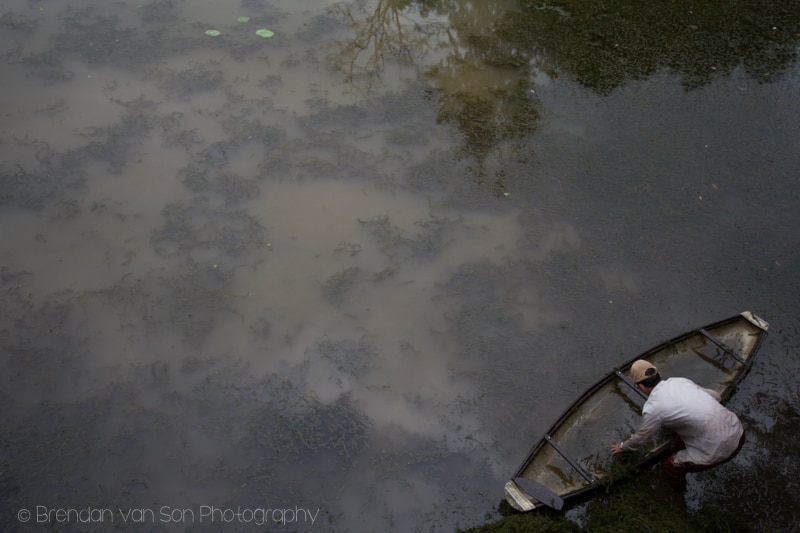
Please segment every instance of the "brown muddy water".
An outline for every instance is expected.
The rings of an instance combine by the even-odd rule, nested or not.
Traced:
[[[647,69],[595,79],[562,41],[542,30],[536,47],[509,29],[521,11],[550,30],[575,19],[581,2],[536,6],[518,2],[179,1],[115,2],[0,1],[0,182],[1,510],[2,530],[125,531],[450,531],[496,517],[504,481],[559,412],[603,372],[665,338],[750,308],[774,326],[753,371],[732,402],[753,435],[736,462],[690,481],[690,506],[744,505],[755,524],[791,526],[800,452],[790,433],[798,418],[798,343],[800,240],[800,75],[793,56],[800,34],[781,34],[776,63],[745,53],[700,74],[653,55]],[[588,39],[592,51],[601,49],[608,32]]]

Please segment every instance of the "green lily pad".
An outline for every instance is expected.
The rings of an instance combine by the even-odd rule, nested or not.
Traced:
[[[242,16],[238,17],[237,21],[241,23],[246,23],[250,21],[250,17],[246,16]]]
[[[256,34],[263,38],[269,38],[274,36],[274,32],[270,30],[266,29],[260,29],[256,31]]]
[[[219,36],[221,32],[217,30],[211,29],[205,32],[206,35],[213,37]]]

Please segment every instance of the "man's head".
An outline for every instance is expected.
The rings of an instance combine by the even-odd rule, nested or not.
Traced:
[[[631,367],[631,377],[635,384],[651,388],[655,387],[661,379],[657,368],[652,364],[644,360],[636,360]]]

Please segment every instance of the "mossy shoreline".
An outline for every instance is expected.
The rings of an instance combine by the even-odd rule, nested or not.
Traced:
[[[616,533],[673,532],[677,533],[795,531],[786,521],[791,519],[778,512],[772,520],[766,520],[750,512],[749,505],[737,506],[725,497],[720,497],[712,490],[702,498],[703,502],[697,509],[691,509],[698,504],[692,501],[696,496],[691,490],[687,493],[680,493],[670,488],[662,477],[659,465],[652,465],[643,471],[603,487],[568,504],[561,512],[546,508],[526,513],[517,512],[502,501],[497,510],[503,515],[501,519],[472,528],[460,530],[460,533],[503,533],[540,532],[557,533],[612,532]]]
[[[670,494],[671,489],[646,474],[641,474],[635,478],[631,478],[595,492],[578,503],[560,512],[546,509],[525,513],[508,510],[502,519],[474,528],[462,530],[462,533],[485,533],[538,532],[561,533],[602,532],[695,532],[731,532],[754,531],[760,530],[748,522],[747,518],[729,509],[717,508],[710,504],[696,511],[687,510],[683,495],[676,492]]]

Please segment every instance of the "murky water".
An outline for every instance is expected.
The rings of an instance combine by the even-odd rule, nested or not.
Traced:
[[[731,469],[759,465],[759,449],[796,457],[770,429],[797,413],[798,215],[800,72],[792,60],[769,72],[720,62],[718,76],[655,68],[596,83],[569,70],[574,58],[558,46],[524,49],[507,23],[522,6],[517,1],[430,3],[301,1],[60,3],[13,0],[0,3],[0,55],[4,72],[0,106],[0,264],[2,268],[2,471],[3,529],[51,525],[73,531],[78,515],[62,520],[57,510],[95,510],[83,530],[129,529],[390,531],[447,530],[478,523],[496,512],[504,481],[555,415],[601,373],[662,339],[748,308],[774,324],[770,343],[733,403],[758,433]],[[567,19],[565,8],[527,9],[551,28]],[[781,469],[772,500],[781,502],[797,463]],[[695,505],[706,502],[706,478],[693,485]]]

